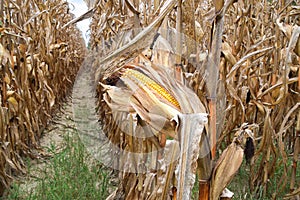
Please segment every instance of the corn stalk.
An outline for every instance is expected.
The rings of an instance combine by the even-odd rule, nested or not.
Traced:
[[[217,84],[219,77],[219,70],[221,50],[222,36],[223,32],[224,20],[224,15],[225,11],[224,6],[224,1],[214,1],[215,11],[215,17],[213,24],[211,45],[207,63],[207,69],[208,74],[206,83],[208,92],[209,112],[210,118],[208,131],[210,140],[211,158],[213,161],[216,157],[217,125],[217,103],[216,105],[217,97]],[[203,176],[199,177],[200,179],[199,196],[199,200],[205,200],[209,199],[209,181],[211,170],[208,170]],[[208,169],[211,167],[210,162],[206,162],[204,169]]]
[[[275,173],[278,168],[284,169],[277,191],[272,196],[282,196],[290,177],[288,171],[288,162],[291,157],[287,152],[291,151],[295,140],[294,135],[295,114],[297,110],[291,109],[297,102],[297,97],[299,89],[295,87],[300,73],[298,69],[299,61],[299,44],[297,28],[293,28],[298,22],[299,7],[295,6],[293,1],[259,1],[248,0],[244,1],[215,1],[213,6],[210,1],[195,1],[195,9],[190,8],[190,12],[195,12],[195,30],[189,30],[195,33],[197,44],[196,60],[200,61],[195,66],[196,70],[189,67],[190,63],[186,62],[190,55],[182,55],[181,59],[183,66],[184,81],[192,87],[203,102],[208,102],[210,117],[211,127],[202,133],[200,141],[200,155],[198,161],[198,172],[200,179],[200,195],[206,195],[202,199],[208,199],[210,195],[218,199],[219,191],[215,192],[214,186],[209,187],[209,182],[223,187],[224,182],[218,184],[212,179],[212,171],[216,173],[212,166],[212,159],[217,161],[217,153],[228,146],[228,155],[237,155],[239,165],[243,143],[231,145],[234,138],[235,130],[245,122],[252,124],[257,124],[254,133],[255,139],[251,149],[257,150],[253,158],[247,153],[246,157],[250,170],[250,175],[249,185],[254,195],[259,193],[254,189],[261,187],[267,197],[269,193],[269,180],[276,179]],[[101,46],[105,40],[110,40],[112,33],[125,30],[133,26],[129,17],[118,16],[119,5],[111,5],[111,9],[107,9],[107,16],[97,7],[95,22],[99,23],[98,19],[106,19],[111,21],[115,26],[105,28],[105,21],[97,28],[103,30],[97,33],[96,28],[92,29],[93,38],[95,38],[93,44]],[[177,14],[181,8],[177,8],[165,18],[164,28],[176,29],[176,21],[180,22]],[[181,24],[182,32],[187,33],[186,27],[193,23],[192,19],[187,17],[192,15],[184,11],[191,1],[184,1],[182,5],[183,10]],[[176,52],[176,43],[174,34],[165,31],[154,43],[154,49],[158,46],[157,43],[167,43],[160,38],[167,39]],[[151,22],[161,9],[156,2],[155,11],[149,6],[149,14],[144,10],[140,10],[147,22]],[[226,122],[223,129],[215,127],[221,113],[225,116]],[[215,102],[220,98],[220,92],[227,98],[220,113],[217,107],[222,107]],[[156,51],[154,57],[167,58],[173,58],[172,53],[160,53]],[[154,64],[164,65],[167,71],[169,69],[168,62],[153,58]],[[220,46],[220,19],[224,22],[221,31],[225,33]],[[223,174],[219,170],[218,177],[228,178],[225,182],[229,183],[231,178]],[[219,73],[225,87],[220,89],[218,82],[219,77]],[[165,188],[177,185],[172,180]],[[223,163],[221,168],[226,169],[231,166]],[[132,47],[128,52],[133,52],[134,58],[137,54]],[[295,188],[291,195],[296,195],[299,190]],[[281,125],[284,119],[285,124],[281,131]],[[172,194],[178,196],[173,187]],[[185,52],[185,46],[183,46],[181,54]],[[123,57],[119,66],[123,66],[126,62],[122,63]],[[140,24],[146,27],[143,19]],[[216,143],[218,151],[213,150]],[[154,39],[145,39],[145,43]],[[183,39],[183,44],[187,44],[187,40]],[[186,109],[186,106],[180,106],[180,109]],[[295,187],[297,186],[297,177],[296,175]],[[225,156],[220,156],[221,161]],[[242,188],[247,187],[247,182]],[[174,177],[171,173],[168,177]],[[226,19],[223,17],[226,12]],[[101,6],[105,7],[103,2]]]

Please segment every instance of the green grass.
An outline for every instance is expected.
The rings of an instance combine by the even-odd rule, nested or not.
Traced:
[[[55,154],[48,162],[44,170],[35,178],[36,186],[29,191],[25,192],[23,187],[22,187],[16,183],[13,184],[7,196],[1,199],[6,199],[10,200],[17,199],[41,199],[56,200],[63,199],[61,200],[72,199],[105,199],[108,195],[108,189],[111,188],[107,169],[106,171],[102,165],[91,159],[83,145],[78,138],[78,136],[70,136],[66,133],[64,149],[58,153],[55,152],[55,145],[51,145],[49,152]]]
[[[234,199],[245,200],[245,199],[250,200],[264,200],[273,199],[272,195],[276,194],[276,199],[282,199],[285,195],[289,193],[290,182],[290,178],[287,178],[287,183],[284,185],[279,185],[280,180],[284,173],[284,169],[282,165],[280,165],[276,168],[273,176],[269,177],[267,189],[265,197],[263,194],[263,187],[258,185],[255,189],[256,192],[250,190],[249,181],[250,171],[249,166],[244,161],[243,163],[232,181],[227,188],[236,194],[234,194]],[[293,158],[289,157],[287,165],[288,166],[287,177],[291,177],[291,171],[292,159]],[[299,187],[300,179],[300,167],[298,167],[296,177],[296,188]],[[277,158],[280,160],[276,162],[280,162],[281,158]]]
[[[194,200],[198,199],[199,189],[199,179],[197,173],[196,176],[194,187],[192,189],[191,199]]]
[[[249,180],[250,170],[248,165],[247,165],[244,160],[240,168],[230,184],[228,185],[228,189],[233,192],[234,192],[234,199],[245,200],[245,199],[254,200],[254,199],[256,200],[260,199],[253,196],[255,195],[250,191]]]

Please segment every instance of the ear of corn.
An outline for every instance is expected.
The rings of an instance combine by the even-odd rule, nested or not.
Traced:
[[[153,91],[159,96],[163,99],[170,103],[177,108],[180,109],[180,106],[178,102],[173,95],[170,94],[165,88],[161,86],[153,80],[147,76],[140,72],[135,69],[133,69],[125,68],[124,71],[123,76],[124,76],[130,79],[136,83],[138,84],[142,84],[144,85]]]
[[[240,130],[236,132],[235,137],[232,142],[223,152],[217,162],[216,167],[215,167],[212,175],[212,179],[210,191],[210,198],[213,199],[218,199],[220,195],[227,185],[230,183],[238,169],[239,169],[242,163],[244,152],[242,146],[245,146],[245,144],[248,138],[252,139],[253,135],[253,134],[247,124],[242,124]]]

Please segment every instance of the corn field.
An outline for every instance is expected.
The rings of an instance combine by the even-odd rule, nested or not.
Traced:
[[[106,155],[112,169],[118,176],[118,187],[106,199],[190,199],[196,187],[196,199],[232,199],[232,193],[227,189],[239,170],[249,174],[243,184],[231,189],[234,194],[240,188],[248,187],[253,199],[300,199],[300,170],[299,166],[300,150],[300,2],[296,0],[263,0],[259,1],[247,0],[212,0],[165,0],[161,1],[127,0],[115,1],[109,0],[85,1],[90,9],[86,14],[76,20],[69,10],[68,4],[64,1],[2,1],[0,21],[1,101],[0,114],[1,148],[0,175],[2,194],[17,173],[26,173],[23,159],[29,156],[37,159],[43,155],[38,141],[43,131],[71,89],[84,58],[88,60],[86,64],[91,71],[89,79],[91,88],[96,94],[97,116],[101,127],[108,143],[120,149],[107,148]],[[83,40],[75,22],[91,17],[89,50],[88,54]]]
[[[162,65],[172,73],[175,67],[174,79],[178,78],[176,66],[182,66],[181,70],[182,77],[177,80],[185,82],[195,92],[205,108],[197,111],[209,113],[208,141],[216,140],[216,146],[211,148],[211,154],[198,160],[198,169],[197,173],[200,178],[199,199],[206,199],[205,194],[210,193],[210,199],[217,199],[241,164],[241,158],[244,154],[250,166],[249,186],[251,191],[257,194],[256,198],[270,197],[275,198],[279,196],[289,198],[299,195],[299,178],[296,174],[299,155],[299,19],[299,2],[295,1],[225,1],[175,1],[176,7],[169,12],[162,23],[160,35],[169,42],[168,52],[152,49],[152,62],[157,65]],[[111,1],[101,1],[97,3],[91,26],[91,48],[99,51],[104,57],[115,49],[120,49],[119,33],[150,26],[159,15],[165,2],[157,1],[152,2],[135,0],[115,2]],[[113,104],[122,107],[116,99],[123,98],[113,93],[114,89],[108,86],[119,84],[115,81],[120,79],[128,86],[126,71],[130,66],[119,66],[118,73],[111,73],[111,69],[106,69],[108,75],[104,75],[100,89],[100,117],[107,126],[106,133],[111,140],[117,144],[133,151],[152,151],[160,145],[150,148],[148,143],[154,144],[153,140],[140,140],[124,136],[121,121],[133,121],[130,115],[120,108],[114,108]],[[148,174],[138,175],[131,173],[123,173],[120,187],[114,198],[122,193],[126,199],[154,199],[163,194],[163,199],[167,198],[165,193],[159,193],[159,175],[156,174],[157,181],[152,180],[152,185],[149,190],[145,189],[149,183]],[[283,168],[284,172],[276,185],[277,189],[275,193],[268,193],[269,184],[277,168]],[[168,85],[162,80],[161,84],[177,98],[185,96],[185,89]],[[251,133],[249,137],[242,139],[241,143],[236,148],[236,135],[243,131]],[[184,33],[181,44],[177,44],[178,38],[163,29],[167,29]],[[113,65],[121,64],[126,58],[119,56],[113,61],[103,59]],[[134,64],[137,69],[147,74],[152,74],[138,64]],[[135,49],[142,48],[142,43],[134,44]],[[184,102],[189,101],[193,106],[196,102],[186,99],[180,99]],[[129,51],[134,58],[137,54],[128,47]],[[131,144],[140,144],[140,148],[134,149]],[[181,107],[181,112],[189,113],[194,111],[188,111]],[[176,184],[168,183],[170,188],[175,188]],[[176,192],[172,192],[170,199],[176,197]],[[136,63],[147,63],[141,58]],[[106,110],[112,110],[112,114],[108,116]],[[139,116],[144,114],[134,108]],[[162,142],[162,136],[158,136],[158,142]],[[168,57],[167,61],[158,57]],[[166,80],[169,75],[161,75]],[[138,94],[135,98],[142,102]],[[132,31],[131,37],[137,34]],[[146,55],[141,49],[139,53]],[[204,141],[199,144],[205,146]],[[152,77],[155,81],[160,79]],[[146,95],[141,93],[144,99]],[[210,189],[206,188],[210,183]],[[144,189],[138,189],[142,185]],[[288,184],[289,190],[285,190]],[[282,191],[286,192],[283,196]]]
[[[63,29],[62,26],[75,17],[69,12],[69,5],[64,1],[19,1],[1,1],[0,10],[0,63],[1,61],[0,84],[1,91],[0,100],[1,104],[0,109],[0,126],[1,140],[0,171],[0,193],[2,194],[5,188],[8,188],[14,176],[18,173],[26,173],[26,167],[23,161],[25,157],[38,158],[44,154],[39,145],[39,139],[43,131],[55,113],[59,108],[61,103],[69,92],[85,54],[85,45],[81,34],[74,24]]]

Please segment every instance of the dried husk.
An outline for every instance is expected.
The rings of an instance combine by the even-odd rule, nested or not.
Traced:
[[[232,142],[222,153],[218,159],[214,168],[211,179],[210,192],[210,199],[219,199],[220,196],[223,196],[224,190],[226,194],[229,190],[225,188],[232,180],[234,176],[237,172],[241,165],[243,160],[244,154],[248,154],[245,156],[249,159],[251,159],[254,153],[253,150],[255,149],[245,149],[250,147],[245,144],[250,142],[253,146],[253,134],[252,129],[257,125],[249,125],[244,123],[235,134]],[[230,192],[232,197],[235,193]]]

